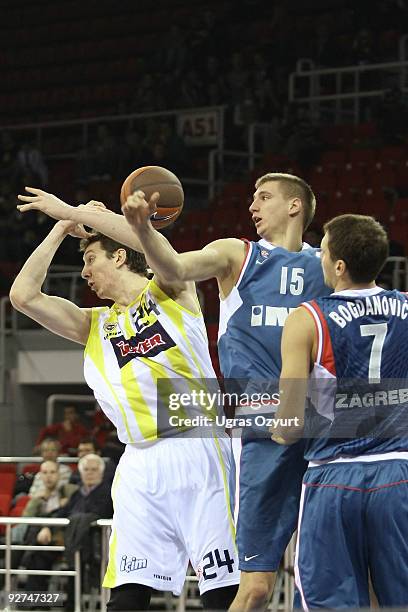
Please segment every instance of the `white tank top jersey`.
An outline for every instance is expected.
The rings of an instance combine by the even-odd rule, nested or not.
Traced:
[[[93,308],[91,327],[84,355],[84,373],[86,381],[102,409],[117,429],[119,439],[124,443],[144,445],[157,441],[157,405],[168,410],[168,395],[172,392],[202,387],[202,383],[194,383],[191,379],[216,379],[209,354],[207,334],[201,310],[196,314],[181,306],[162,291],[152,278],[140,295],[122,312],[117,305]],[[165,380],[166,393],[161,404],[157,389],[158,379]]]

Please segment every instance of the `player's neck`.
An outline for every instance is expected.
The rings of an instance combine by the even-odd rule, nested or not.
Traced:
[[[337,292],[349,290],[357,290],[372,289],[377,286],[374,280],[370,283],[354,283],[349,280],[341,280],[341,278],[334,288],[334,292],[338,293]]]
[[[298,231],[294,231],[290,228],[287,228],[286,231],[274,231],[261,237],[275,246],[283,248],[291,252],[298,252],[302,250],[302,235]]]
[[[124,278],[116,290],[112,298],[115,304],[115,308],[121,311],[125,311],[128,306],[134,302],[135,302],[146,286],[147,283],[149,282],[147,278],[132,273],[131,277]]]

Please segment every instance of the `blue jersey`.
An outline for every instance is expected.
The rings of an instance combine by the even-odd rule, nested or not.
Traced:
[[[385,291],[377,287],[373,289],[345,291],[315,300],[304,305],[314,317],[317,331],[318,345],[316,361],[311,379],[311,404],[306,413],[305,431],[307,437],[314,438],[308,441],[306,456],[308,460],[324,460],[341,456],[352,456],[408,450],[408,299],[406,294],[396,291]]]
[[[288,314],[302,302],[330,293],[324,282],[320,259],[320,251],[306,246],[299,252],[291,252],[281,247],[275,247],[263,239],[258,242],[248,242],[248,252],[239,279],[228,297],[220,302],[220,315],[218,349],[221,370],[224,377],[232,379],[279,379],[281,367],[281,339],[283,327]]]

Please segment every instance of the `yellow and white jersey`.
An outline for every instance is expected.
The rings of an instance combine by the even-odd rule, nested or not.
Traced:
[[[192,379],[215,379],[208,348],[208,341],[202,313],[195,314],[175,302],[160,289],[154,280],[149,281],[143,291],[122,313],[117,306],[93,308],[91,327],[85,350],[84,372],[86,381],[104,412],[117,428],[119,438],[122,442],[144,444],[157,440],[157,405],[166,407],[165,397],[160,405],[157,382],[161,381],[160,389],[164,389],[167,397],[172,390],[177,391],[179,382],[186,391],[186,385],[196,386]]]

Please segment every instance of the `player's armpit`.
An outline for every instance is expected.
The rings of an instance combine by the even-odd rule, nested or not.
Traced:
[[[200,250],[177,254],[177,265],[180,271],[179,275],[184,280],[204,281],[212,278],[216,278],[221,282],[230,276],[232,279],[241,268],[245,254],[245,242],[234,238],[220,239],[210,243]]]
[[[165,294],[184,308],[185,308],[195,315],[200,313],[200,306],[197,294],[195,283],[191,281],[185,282],[168,282],[164,280],[156,274],[154,276],[154,280],[156,284]]]
[[[15,308],[28,316],[50,331],[65,338],[81,344],[85,345],[89,336],[91,321],[92,309],[83,309],[66,299],[54,296],[50,296],[40,293],[33,298],[27,301],[20,303],[16,300],[12,298],[12,303]]]

